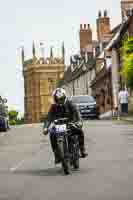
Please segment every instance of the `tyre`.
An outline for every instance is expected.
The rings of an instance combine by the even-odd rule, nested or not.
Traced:
[[[6,132],[8,128],[6,121],[3,126],[3,131]]]
[[[79,169],[79,144],[78,137],[76,134],[73,139],[74,143],[72,145],[72,151],[73,157],[72,155],[73,160],[72,158],[73,162],[73,168],[75,169]]]
[[[64,147],[63,140],[59,140],[58,142],[58,146],[57,153],[60,159],[63,160],[64,160]]]
[[[69,156],[65,154],[67,154],[66,150],[67,152],[66,144],[63,139],[62,140],[58,140],[58,154],[62,164],[62,168],[64,172],[65,175],[69,175],[70,173],[70,163],[68,157]]]

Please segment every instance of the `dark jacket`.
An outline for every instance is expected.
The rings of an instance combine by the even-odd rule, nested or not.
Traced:
[[[52,122],[57,119],[62,118],[68,118],[69,120],[69,122],[77,122],[81,120],[79,112],[76,106],[77,105],[74,105],[71,101],[67,100],[64,105],[62,105],[52,104],[49,110],[48,114],[47,119],[44,123],[44,128],[48,128],[51,123]]]

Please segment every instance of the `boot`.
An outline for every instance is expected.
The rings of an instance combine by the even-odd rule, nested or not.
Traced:
[[[80,157],[83,158],[87,157],[88,155],[85,150],[85,148],[80,148]]]
[[[54,153],[55,161],[55,165],[60,163],[61,161],[59,158],[58,154],[55,152]]]

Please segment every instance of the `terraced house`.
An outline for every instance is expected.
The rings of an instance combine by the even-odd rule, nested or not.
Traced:
[[[121,70],[122,62],[122,58],[120,53],[120,49],[122,45],[122,42],[125,37],[129,37],[133,36],[133,1],[124,1],[124,0],[121,2],[122,14],[122,20],[121,24],[120,24],[111,30],[110,31],[111,38],[110,39],[103,50],[102,51],[97,59],[96,64],[96,76],[91,85],[94,94],[95,94],[97,102],[101,115],[101,117],[111,117],[117,111],[118,107],[118,93],[123,81],[122,82],[122,77],[120,72]],[[131,112],[133,111],[133,107],[132,92],[130,92],[130,98],[129,111]]]
[[[63,87],[67,90],[69,95],[79,95],[86,94],[93,95],[96,99],[99,110],[101,117],[112,117],[118,108],[118,94],[119,88],[122,83],[122,78],[120,74],[121,67],[120,69],[122,59],[119,51],[122,43],[123,38],[126,36],[133,36],[133,0],[121,0],[121,8],[122,18],[121,23],[112,29],[110,23],[110,17],[105,9],[103,13],[99,10],[97,21],[96,19],[97,35],[97,41],[92,41],[92,33],[90,25],[80,25],[80,54],[72,56],[71,60],[70,65],[65,73],[63,83]],[[129,99],[131,99],[129,108],[133,110],[132,94]]]
[[[89,24],[81,24],[80,27],[79,35],[80,43],[80,53],[78,54],[72,55],[70,59],[70,64],[64,74],[64,78],[61,83],[61,86],[65,88],[67,92],[68,96],[79,95],[84,95],[86,94],[91,95],[92,93],[91,86],[90,88],[91,82],[95,76],[95,54],[96,54],[95,50],[98,45],[97,41],[94,41],[92,38],[92,32],[91,28]]]

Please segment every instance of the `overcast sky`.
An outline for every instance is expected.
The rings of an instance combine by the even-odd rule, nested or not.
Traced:
[[[120,4],[120,0],[92,0],[94,1],[84,0],[80,1],[76,0],[25,0],[21,1],[15,0],[10,1],[8,0],[1,1],[0,8],[0,70],[0,95],[8,98],[8,103],[11,108],[16,108],[18,111],[23,112],[23,84],[22,69],[20,55],[20,47],[24,44],[26,56],[31,57],[31,53],[32,41],[34,40],[39,53],[39,45],[40,41],[44,43],[46,47],[45,54],[47,55],[51,45],[56,47],[56,53],[59,53],[59,49],[61,45],[62,41],[64,41],[67,55],[67,61],[71,53],[78,51],[79,47],[79,43],[78,32],[80,23],[90,23],[92,28],[95,32],[96,27],[95,27],[98,10],[102,10],[107,9],[111,20],[112,28],[116,25],[121,22]]]

